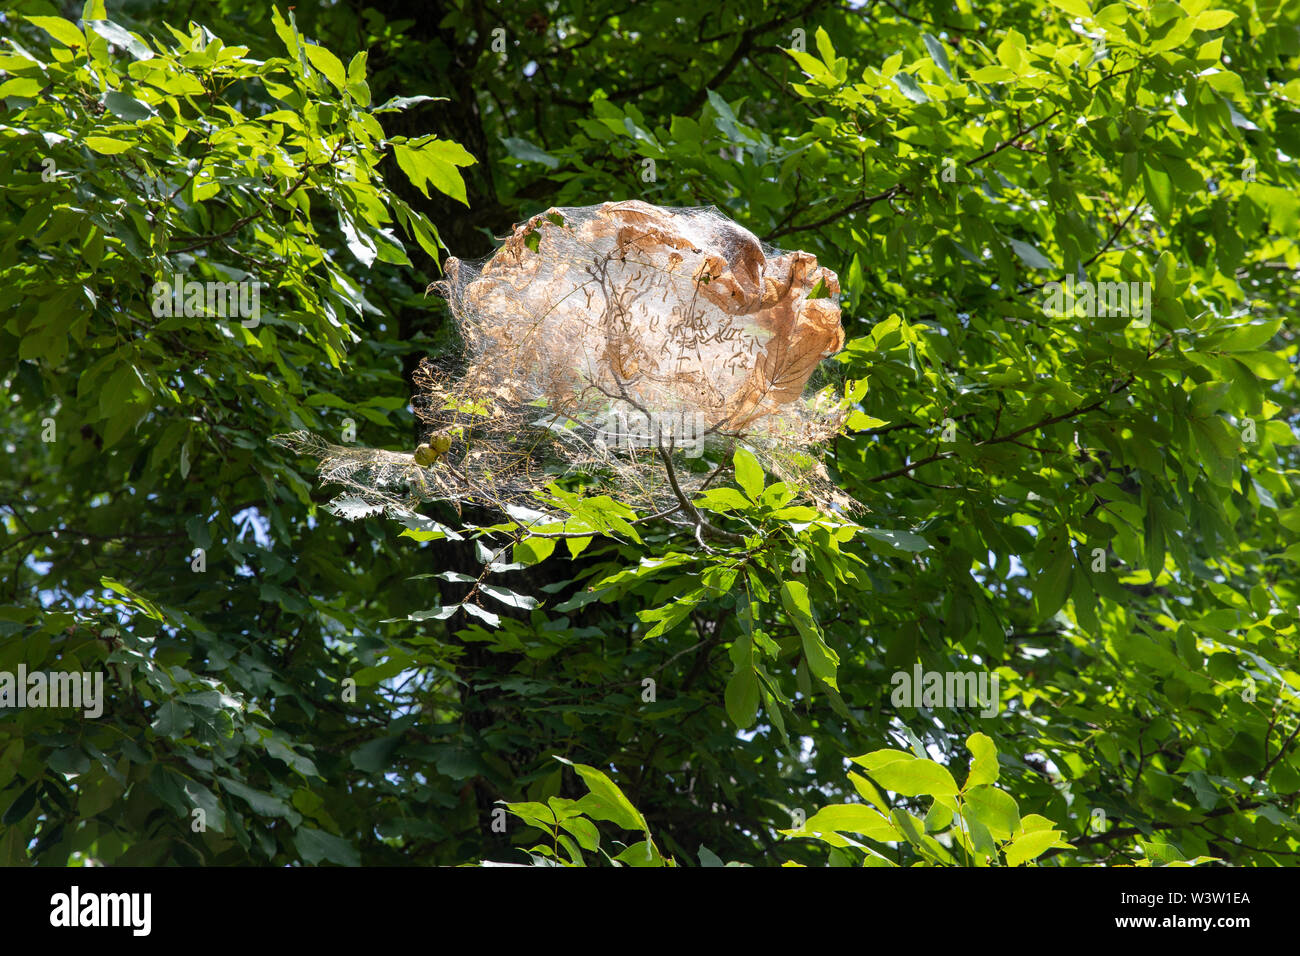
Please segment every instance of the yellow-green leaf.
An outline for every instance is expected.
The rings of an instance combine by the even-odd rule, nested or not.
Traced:
[[[71,22],[61,17],[53,16],[27,16],[26,20],[44,30],[66,47],[86,47],[86,36]]]

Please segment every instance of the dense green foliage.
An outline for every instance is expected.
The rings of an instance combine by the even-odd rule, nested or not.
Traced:
[[[1300,722],[1296,331],[1300,221],[1300,11],[1275,3],[938,3],[727,2],[705,10],[658,2],[343,3],[284,14],[244,2],[191,3],[184,26],[166,4],[90,2],[84,12],[21,0],[0,21],[0,378],[7,386],[0,488],[0,669],[103,671],[105,714],[7,709],[0,724],[0,863],[439,863],[559,861],[1053,865],[1216,859],[1240,865],[1290,865],[1300,853]],[[841,277],[848,347],[827,364],[861,406],[827,457],[832,478],[864,507],[853,519],[816,513],[739,449],[730,482],[698,505],[742,541],[701,548],[694,534],[599,497],[560,492],[547,506],[569,517],[530,536],[507,516],[434,505],[426,522],[345,521],[323,509],[309,466],[266,440],[296,427],[398,450],[414,447],[409,374],[421,354],[454,360],[457,345],[443,302],[422,295],[441,254],[484,255],[511,225],[547,208],[631,197],[669,206],[713,204],[769,243],[812,251]],[[258,317],[159,316],[155,282],[263,282]],[[996,675],[997,707],[897,704],[895,674]],[[1054,296],[1066,279],[1146,291],[1119,311]]]

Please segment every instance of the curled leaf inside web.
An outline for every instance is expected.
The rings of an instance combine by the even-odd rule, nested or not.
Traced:
[[[821,361],[843,347],[837,277],[808,253],[774,250],[712,208],[668,209],[630,200],[596,206],[553,208],[516,227],[498,251],[480,264],[448,259],[446,279],[431,286],[446,296],[466,346],[466,368],[454,374],[426,360],[417,372],[414,408],[428,426],[430,440],[413,455],[331,445],[303,432],[279,440],[321,460],[322,480],[344,485],[353,497],[377,507],[409,509],[424,498],[469,501],[503,509],[535,503],[538,492],[568,475],[608,487],[628,504],[660,511],[716,481],[736,442],[750,449],[770,471],[822,508],[849,503],[825,476],[820,448],[842,425],[845,403],[824,392],[810,399],[804,394]]]

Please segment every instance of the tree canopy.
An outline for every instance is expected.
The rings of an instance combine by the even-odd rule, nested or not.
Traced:
[[[234,2],[105,4],[16,0],[0,17],[0,380],[6,389],[0,483],[0,670],[102,674],[104,713],[30,706],[0,719],[0,863],[209,864],[1095,865],[1217,861],[1240,866],[1294,865],[1300,852],[1300,503],[1296,502],[1300,261],[1300,7],[1234,0],[773,3],[349,1],[292,8]],[[410,518],[332,512],[307,460],[269,439],[302,428],[341,443],[408,452],[427,437],[411,398],[421,357],[454,367],[463,354],[446,302],[424,293],[448,257],[486,257],[514,225],[553,208],[635,199],[665,207],[713,206],[767,244],[810,252],[838,276],[847,346],[823,364],[825,382],[852,411],[824,457],[829,479],[860,508],[816,508],[738,442],[706,462],[723,476],[674,522],[567,479],[526,513],[434,502]]]

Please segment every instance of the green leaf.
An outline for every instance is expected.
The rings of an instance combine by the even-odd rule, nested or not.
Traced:
[[[368,51],[361,51],[353,56],[348,65],[346,78],[349,86],[366,82],[366,74],[368,55]]]
[[[34,783],[18,794],[6,810],[0,821],[4,826],[12,826],[22,821],[35,805],[38,789],[41,785],[39,781]]]
[[[724,696],[726,710],[732,721],[742,730],[751,726],[756,718],[759,701],[759,682],[752,666],[741,666],[733,673],[726,686]]]
[[[1033,588],[1040,617],[1044,619],[1051,617],[1063,606],[1070,593],[1075,557],[1067,535],[1063,529],[1057,529],[1051,533],[1056,536],[1056,542],[1047,553],[1046,564],[1033,579]]]
[[[495,628],[500,626],[500,616],[472,603],[466,603],[461,606],[466,613],[478,618],[491,627]]]
[[[628,800],[621,790],[603,771],[587,765],[574,763],[556,755],[557,760],[572,767],[588,786],[590,793],[579,802],[583,812],[596,819],[609,821],[627,830],[640,830],[649,833],[648,826],[638,810]]]
[[[905,72],[899,72],[892,77],[893,82],[904,96],[914,103],[924,104],[929,102],[929,98],[921,88],[914,77]]]
[[[12,97],[29,98],[36,97],[44,87],[44,82],[35,78],[15,77],[0,84],[0,98]]]
[[[303,826],[298,828],[294,835],[294,844],[304,863],[312,866],[324,861],[346,866],[361,866],[360,855],[352,844],[341,838],[309,826]]]
[[[737,482],[750,500],[755,502],[759,500],[764,487],[764,475],[763,470],[756,457],[745,448],[736,447],[733,457],[733,462]]]
[[[341,60],[334,54],[322,46],[311,44],[307,44],[304,49],[309,62],[341,92],[345,90],[347,85],[347,76],[345,68]]]
[[[156,604],[120,582],[106,576],[101,576],[100,583],[103,587],[128,599],[131,604],[152,619],[161,622],[166,621],[163,612]]]
[[[475,583],[478,579],[474,576],[455,571],[443,571],[435,575],[437,578],[455,583]]]
[[[1004,83],[1015,79],[1017,75],[1013,70],[1001,65],[988,65],[972,71],[968,74],[970,80],[979,83],[987,84],[996,83]]]
[[[149,60],[155,56],[154,52],[139,38],[133,35],[116,23],[108,20],[87,20],[87,26],[96,33],[110,43],[127,51],[137,60]]]
[[[877,428],[886,425],[889,421],[870,416],[856,409],[850,413],[845,425],[846,429],[850,431],[857,431]]]
[[[814,35],[815,44],[823,61],[828,67],[833,66],[836,58],[832,42],[828,33],[823,27],[818,27]]]
[[[946,50],[942,42],[927,32],[922,38],[927,49],[934,63],[951,79],[953,78]]]
[[[706,94],[709,103],[716,115],[715,126],[730,143],[736,144],[752,141],[751,137],[743,130],[729,103],[713,90],[708,90]]]
[[[524,539],[512,547],[512,561],[529,566],[539,564],[546,560],[554,552],[558,539],[533,536]],[[582,546],[574,550],[584,539],[576,538],[565,538],[566,543],[574,556],[581,552]],[[589,537],[586,542],[590,542]]]
[[[66,747],[53,751],[48,760],[48,767],[57,773],[67,776],[74,776],[84,774],[89,770],[91,765],[89,757],[78,747]]]
[[[869,536],[885,543],[896,550],[907,553],[918,553],[932,547],[925,538],[905,530],[888,530],[867,528],[862,530]]]
[[[183,737],[193,726],[194,718],[190,709],[173,700],[168,700],[160,706],[150,728],[157,734],[163,736],[177,738]]]
[[[434,620],[444,620],[450,618],[462,606],[458,603],[442,607],[437,607],[410,613],[405,620],[417,621]],[[391,620],[402,620],[400,619],[386,619],[385,623]]]
[[[1048,849],[1057,846],[1069,846],[1061,838],[1061,830],[1042,829],[1024,833],[1016,838],[1005,850],[1007,866],[1020,866],[1035,859]]]
[[[904,796],[955,796],[960,792],[954,779],[946,768],[931,760],[918,758],[909,753],[890,749],[876,751],[851,759],[866,769],[873,780],[882,787]]]
[[[377,773],[388,769],[391,765],[392,755],[400,742],[400,736],[390,736],[369,741],[357,747],[351,754],[351,763],[356,769],[369,773]]]
[[[968,812],[988,829],[991,835],[999,841],[1004,841],[1020,830],[1021,824],[1018,807],[1015,800],[1008,794],[994,787],[986,785],[968,788],[963,796]]]
[[[145,120],[155,116],[155,111],[147,104],[140,100],[117,91],[109,91],[102,96],[105,107],[116,116],[130,122],[135,122]]]
[[[220,776],[216,778],[227,792],[245,801],[257,815],[290,819],[295,815],[288,804],[273,795],[256,790],[240,782],[226,777]]]
[[[710,850],[705,845],[701,844],[698,854],[699,863],[703,867],[723,867],[724,863],[717,855]]]
[[[782,603],[800,635],[806,661],[813,676],[823,681],[833,690],[837,690],[836,673],[840,658],[825,642],[811,612],[806,586],[799,581],[788,581],[783,583],[781,591]]]
[[[1053,6],[1064,11],[1072,16],[1088,20],[1092,19],[1092,12],[1090,6],[1083,0],[1050,0]]]
[[[488,595],[508,606],[527,610],[539,607],[539,602],[533,597],[519,594],[501,586],[486,584],[482,584],[479,588],[480,592]]]
[[[395,112],[404,110],[414,105],[427,102],[445,102],[449,98],[423,95],[394,97],[372,110],[372,112]]]
[[[506,147],[508,155],[523,161],[542,164],[549,169],[555,169],[559,164],[559,160],[528,141],[514,137],[502,137],[502,142]]]
[[[1148,159],[1142,168],[1147,197],[1161,220],[1167,222],[1171,219],[1174,208],[1174,193],[1172,180],[1164,169],[1155,165],[1153,160]]]
[[[358,687],[371,686],[385,680],[391,679],[411,666],[413,659],[412,655],[399,651],[392,651],[385,663],[359,669],[352,675]]]
[[[650,840],[644,840],[633,844],[613,858],[633,867],[659,867],[664,865],[662,858]]]
[[[226,825],[226,814],[224,808],[215,794],[207,787],[197,781],[187,779],[180,784],[182,792],[192,808],[203,810],[206,826],[219,833],[224,833]]]
[[[873,808],[862,804],[839,804],[823,807],[805,822],[802,831],[827,831],[857,833],[876,840],[888,842],[903,839],[889,818]]]
[[[967,790],[985,784],[996,783],[1000,773],[996,746],[991,738],[985,734],[978,732],[967,737],[966,744],[972,755],[972,759],[966,783],[963,789]]]
[[[559,826],[570,833],[576,838],[579,845],[584,849],[593,852],[599,849],[600,843],[599,831],[591,821],[580,815],[559,821]]]
[[[394,145],[394,151],[399,166],[412,182],[425,196],[429,196],[427,185],[432,184],[438,191],[469,205],[463,180],[457,167],[474,164],[475,159],[457,144],[445,141],[431,140],[417,148],[402,144]]]
[[[24,19],[45,31],[66,47],[86,47],[86,36],[71,22],[63,18],[55,16],[28,16]]]
[[[84,138],[82,142],[92,150],[103,155],[116,155],[130,150],[134,146],[131,142],[98,135],[92,135]]]
[[[697,507],[719,512],[740,511],[746,511],[754,508],[754,503],[733,488],[711,488],[702,493],[693,501]]]
[[[1009,243],[1020,260],[1031,269],[1059,270],[1058,266],[1048,259],[1035,247],[1027,243],[1014,239],[1008,239]]]
[[[1215,343],[1215,347],[1227,352],[1253,351],[1268,343],[1277,333],[1283,320],[1278,318],[1264,323],[1244,325],[1230,331]]]
[[[1208,10],[1200,13],[1196,18],[1195,28],[1199,30],[1212,31],[1227,25],[1238,15],[1234,12],[1229,10],[1220,9],[1218,10]]]

